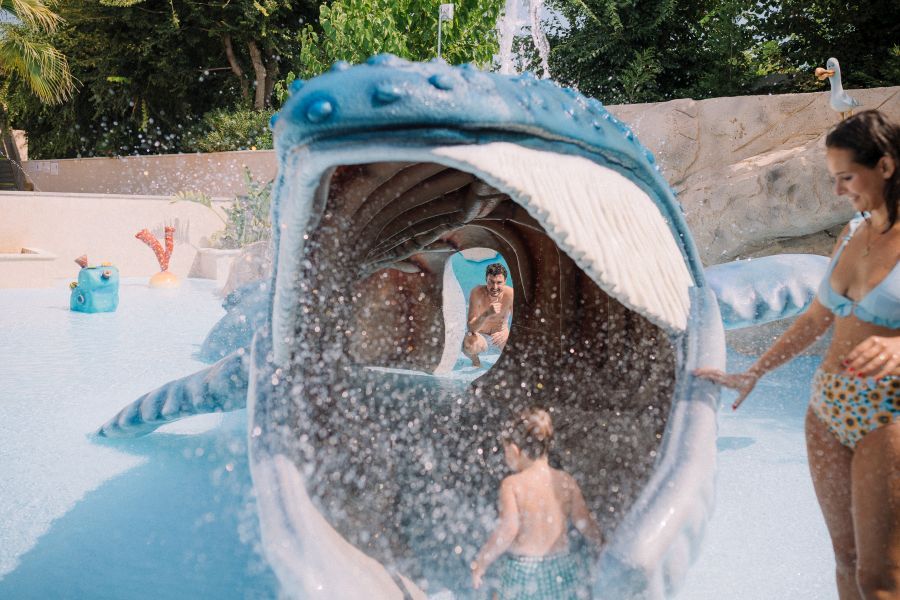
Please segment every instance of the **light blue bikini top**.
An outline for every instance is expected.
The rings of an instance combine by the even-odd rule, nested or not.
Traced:
[[[827,270],[818,290],[818,298],[821,304],[838,316],[843,317],[854,315],[861,320],[894,329],[900,329],[900,263],[897,263],[883,280],[858,301],[854,301],[834,291],[830,282],[832,273],[844,249],[856,230],[865,218],[860,215],[850,221],[848,234],[844,237]]]

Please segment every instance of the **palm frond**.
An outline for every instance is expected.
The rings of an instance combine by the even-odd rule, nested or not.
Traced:
[[[50,104],[58,104],[71,98],[75,88],[75,82],[70,71],[66,57],[48,42],[33,39],[27,29],[19,26],[3,25],[0,29],[0,70],[10,73],[15,73],[23,79],[39,99]]]
[[[100,0],[100,4],[106,6],[117,7],[124,8],[133,6],[144,2],[144,0]]]
[[[52,10],[50,4],[41,0],[0,0],[0,10],[4,10],[10,13],[23,24],[26,26],[49,32],[55,31],[58,25],[62,23],[62,19]]]

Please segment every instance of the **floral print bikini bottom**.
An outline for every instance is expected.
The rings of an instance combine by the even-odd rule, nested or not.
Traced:
[[[900,421],[900,377],[889,376],[877,380],[863,379],[828,372],[818,369],[813,379],[813,387],[810,405],[813,411],[843,445],[853,449],[865,434],[879,427]]]

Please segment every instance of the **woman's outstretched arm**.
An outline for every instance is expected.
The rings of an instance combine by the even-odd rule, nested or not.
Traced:
[[[834,321],[834,315],[815,298],[806,311],[799,316],[795,321],[753,365],[750,369],[743,373],[729,374],[716,369],[703,368],[693,371],[696,376],[708,379],[726,387],[736,390],[740,393],[731,408],[737,409],[763,375],[790,360],[824,334]]]
[[[740,394],[731,407],[736,410],[750,393],[763,375],[790,360],[824,334],[834,321],[834,315],[815,298],[812,303],[754,364],[750,369],[743,373],[729,374],[716,369],[701,368],[694,371],[694,375],[708,379],[726,387],[737,390]],[[849,224],[844,227],[833,248],[831,256],[832,261],[850,231]]]

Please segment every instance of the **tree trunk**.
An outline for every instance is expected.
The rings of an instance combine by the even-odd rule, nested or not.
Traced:
[[[267,56],[265,94],[265,103],[267,107],[271,107],[272,101],[272,95],[279,70],[279,66],[274,52],[269,51]]]
[[[255,88],[254,110],[264,110],[266,102],[267,71],[259,48],[255,42],[251,40],[248,44],[248,47],[255,74],[256,90]]]
[[[223,35],[222,40],[227,58],[232,71],[237,77],[239,81],[242,100],[245,104],[248,100],[249,94],[249,86],[242,69],[233,50],[231,35]]]
[[[33,191],[34,185],[27,176],[21,164],[21,158],[14,138],[12,134],[12,129],[5,106],[0,105],[0,156],[10,161],[13,173],[16,190]]]

